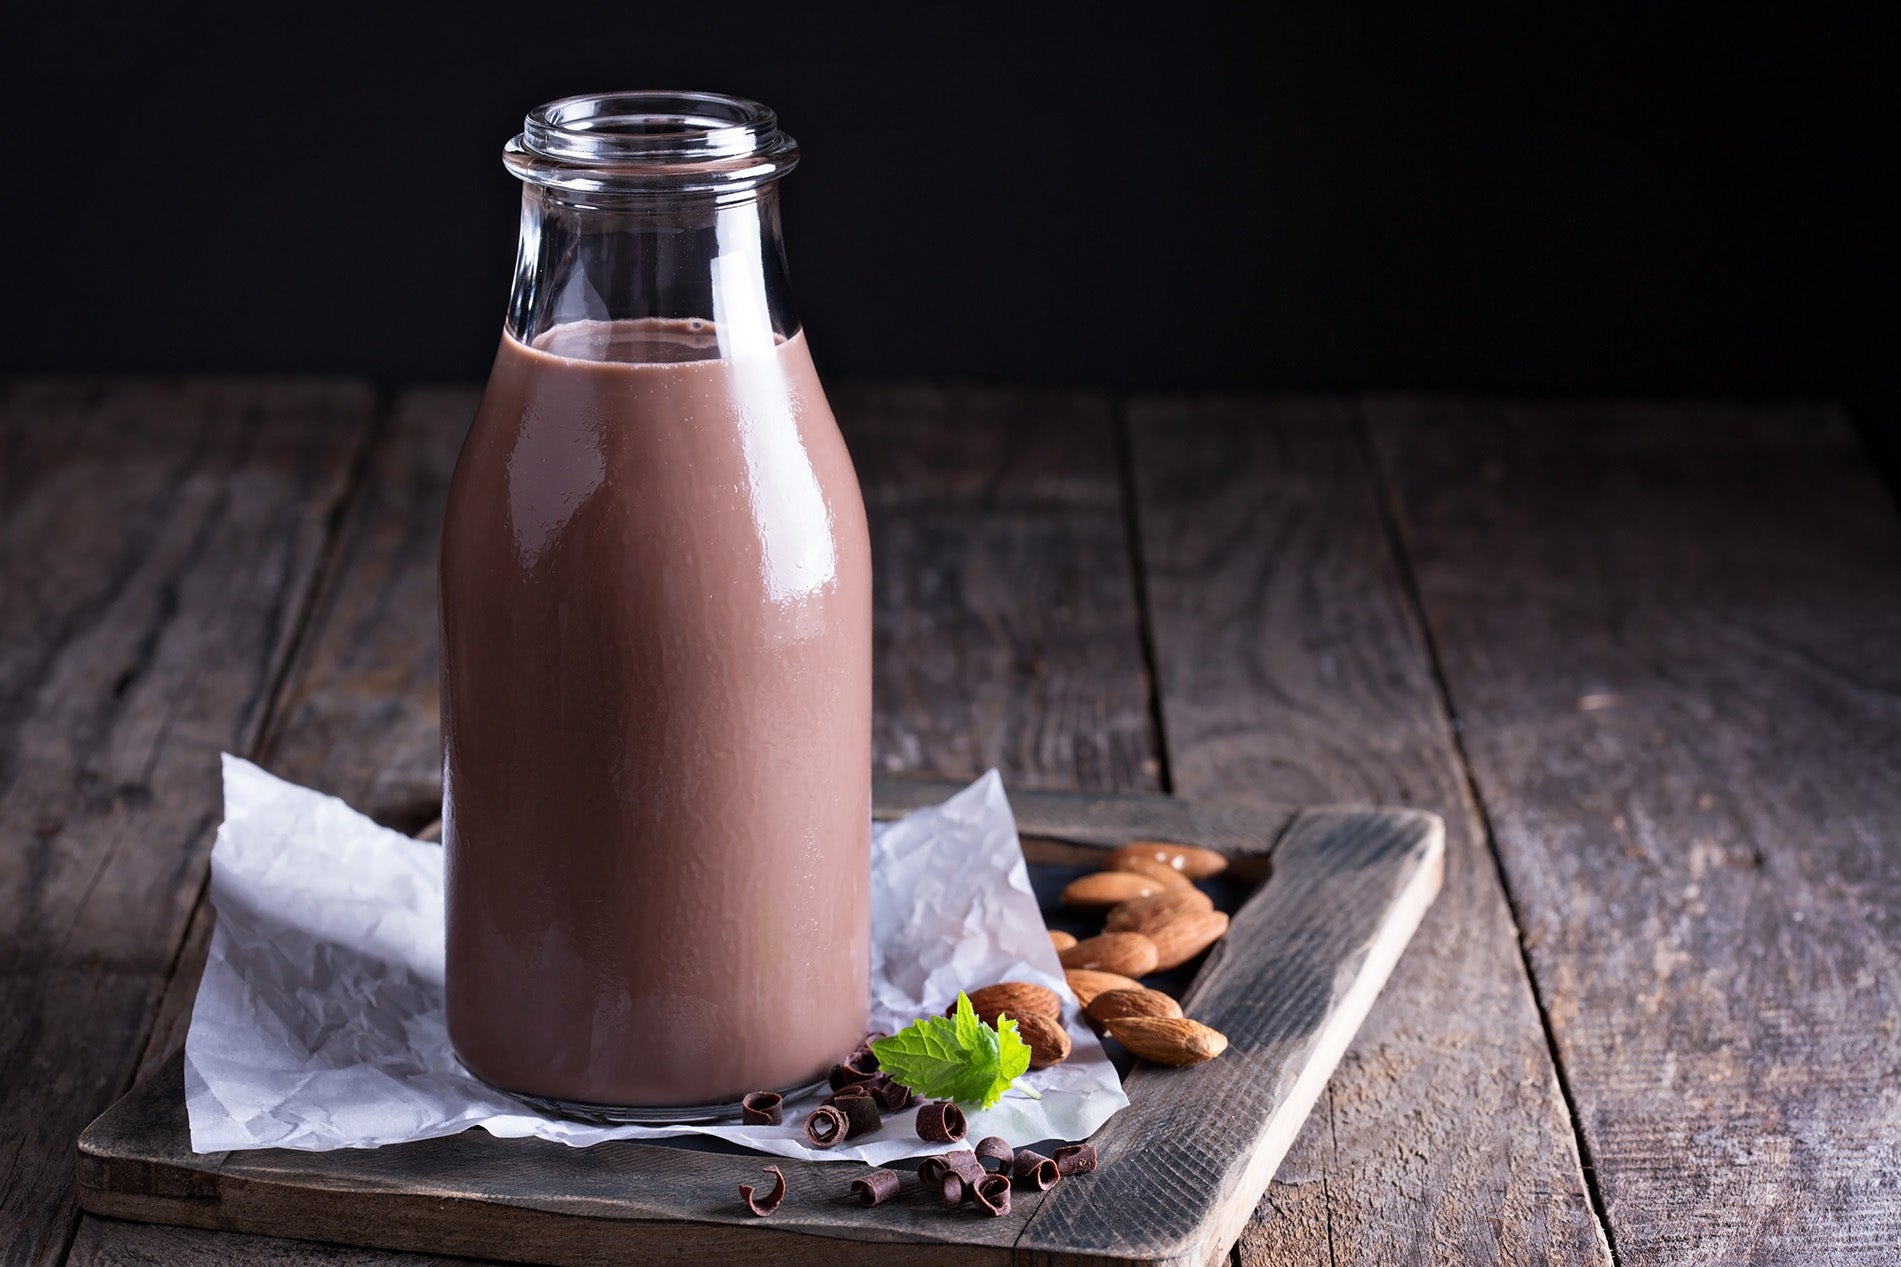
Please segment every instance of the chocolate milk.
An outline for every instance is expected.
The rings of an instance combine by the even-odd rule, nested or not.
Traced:
[[[593,1106],[702,1106],[818,1078],[863,1036],[867,1011],[871,582],[864,509],[852,466],[801,336],[724,358],[710,322],[644,319],[560,325],[528,347],[506,334],[450,489],[441,564],[449,1035],[469,1070],[502,1089]]]

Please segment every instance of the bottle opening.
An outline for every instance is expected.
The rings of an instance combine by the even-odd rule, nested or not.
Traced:
[[[775,112],[762,104],[742,98],[703,92],[641,91],[574,96],[538,106],[526,116],[523,132],[506,145],[504,163],[515,176],[535,184],[582,191],[681,193],[747,190],[788,173],[799,159],[796,141],[778,128]]]

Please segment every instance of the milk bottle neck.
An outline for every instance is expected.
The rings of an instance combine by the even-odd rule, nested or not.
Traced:
[[[700,194],[630,200],[576,199],[557,190],[531,185],[524,187],[519,250],[507,321],[509,334],[531,345],[559,325],[650,320],[706,324],[709,355],[733,357],[769,349],[797,332],[784,254],[776,184],[767,183],[738,198]]]

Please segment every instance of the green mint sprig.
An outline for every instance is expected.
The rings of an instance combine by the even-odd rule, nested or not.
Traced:
[[[954,1016],[922,1018],[898,1033],[872,1043],[881,1070],[923,1098],[992,1107],[1018,1077],[1027,1071],[1031,1053],[1018,1034],[1015,1020],[1002,1015],[994,1028],[978,1019],[966,994],[959,992]]]

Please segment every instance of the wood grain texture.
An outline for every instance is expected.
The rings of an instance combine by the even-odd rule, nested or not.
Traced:
[[[342,517],[329,569],[315,596],[306,633],[287,672],[269,731],[259,742],[258,759],[275,773],[341,798],[398,829],[413,829],[440,815],[440,773],[436,593],[436,563],[446,486],[480,393],[469,389],[414,390],[401,396],[369,453],[360,490]],[[134,1261],[156,1244],[170,1254],[291,1266],[327,1250],[277,1238],[222,1237],[191,1248],[191,1233],[174,1231],[157,1243],[141,1225],[86,1217],[74,1249],[100,1262]],[[148,1077],[181,1051],[214,920],[209,905],[200,900],[140,1062],[139,1077]],[[376,1251],[351,1250],[349,1263],[376,1261]]]
[[[879,768],[971,777],[995,765],[1011,786],[1146,791],[1160,786],[1116,457],[1110,398],[1089,394],[923,388],[846,388],[832,397],[864,489],[872,535],[876,618],[874,755]]]
[[[99,385],[44,381],[8,387],[0,415],[0,597],[0,962],[6,966],[0,1012],[0,1257],[9,1263],[58,1262],[72,1231],[69,1150],[76,1132],[126,1085],[195,899],[220,802],[218,750],[252,748],[305,605],[371,411],[368,390],[348,384]]]
[[[398,830],[413,831],[439,817],[441,808],[437,572],[441,522],[450,478],[480,395],[469,389],[443,389],[405,392],[370,458],[362,488],[342,526],[335,562],[314,609],[309,636],[287,682],[261,757],[273,772],[336,796]]]
[[[1226,1247],[1439,884],[1443,834],[1436,819],[1412,811],[1363,811],[1305,813],[1288,829],[1267,884],[1241,909],[1184,1003],[1232,1039],[1227,1055],[1195,1070],[1140,1069],[1128,1081],[1134,1107],[1097,1135],[1109,1163],[1098,1175],[1064,1184],[1046,1197],[1020,1191],[1010,1217],[993,1220],[949,1214],[911,1187],[899,1201],[868,1212],[850,1200],[845,1187],[861,1166],[782,1161],[792,1196],[768,1223],[741,1208],[733,1185],[755,1173],[763,1158],[627,1142],[580,1150],[538,1140],[495,1140],[482,1132],[376,1150],[305,1153],[275,1150],[197,1156],[190,1151],[177,1058],[92,1126],[81,1140],[77,1180],[89,1210],[217,1229],[358,1240],[397,1249],[489,1255],[566,1264],[619,1263],[636,1245],[653,1254],[729,1254],[751,1261],[971,1263],[1025,1261],[1199,1262]],[[1190,818],[1179,801],[1118,798],[1130,812],[1116,843]],[[1030,792],[1017,797],[1026,824],[1062,824],[1073,817],[1070,797],[1046,812]],[[117,1224],[89,1224],[81,1243],[94,1255],[118,1253]],[[1258,852],[1287,819],[1268,810],[1242,834]],[[1060,1203],[1046,1226],[1036,1216],[1047,1202]]]
[[[1522,968],[1510,912],[1466,787],[1424,638],[1395,559],[1350,403],[1254,399],[1142,401],[1130,409],[1132,468],[1173,787],[1186,797],[1305,802],[1363,800],[1424,806],[1446,817],[1449,877],[1444,890],[1240,1241],[1245,1264],[1608,1262],[1532,994]]]
[[[1456,401],[1388,399],[1371,408],[1372,431],[1398,494],[1403,528],[1479,789],[1489,812],[1608,1213],[1623,1264],[1894,1263],[1901,1240],[1901,853],[1901,525],[1839,415],[1821,408],[1746,409],[1645,406],[1491,407]]]
[[[228,1267],[232,1264],[268,1264],[272,1267],[488,1267],[497,1260],[410,1254],[337,1245],[91,1217],[84,1219],[67,1261],[68,1267]]]

